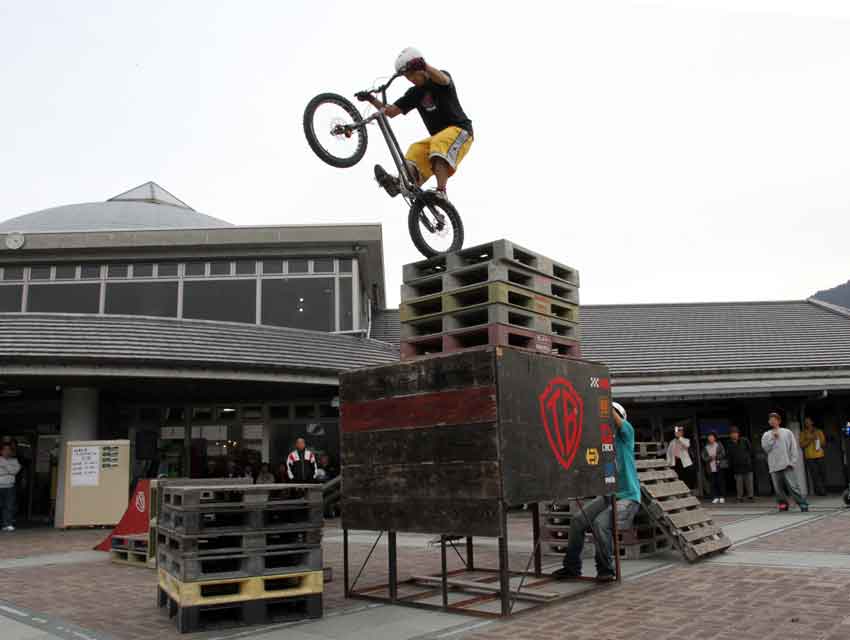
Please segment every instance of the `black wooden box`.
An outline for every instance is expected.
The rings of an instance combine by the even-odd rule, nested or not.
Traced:
[[[582,360],[548,356],[511,348],[490,346],[428,358],[348,372],[341,375],[342,485],[342,515],[344,528],[497,537],[504,535],[506,508],[515,505],[613,493],[616,487],[608,369],[603,365]]]

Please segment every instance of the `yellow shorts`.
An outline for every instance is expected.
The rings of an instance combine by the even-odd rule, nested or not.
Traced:
[[[412,144],[407,151],[406,159],[416,164],[423,182],[429,179],[433,174],[431,159],[436,157],[441,158],[447,162],[450,168],[450,175],[454,174],[458,166],[467,153],[473,141],[473,137],[468,131],[456,126],[451,126],[424,140]]]

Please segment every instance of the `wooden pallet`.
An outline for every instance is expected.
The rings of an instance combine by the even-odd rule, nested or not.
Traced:
[[[690,563],[717,553],[723,552],[731,546],[732,542],[712,520],[710,515],[673,470],[667,466],[666,460],[660,459],[638,460],[638,475],[641,485],[643,506],[651,518],[666,535],[674,547],[680,551]]]

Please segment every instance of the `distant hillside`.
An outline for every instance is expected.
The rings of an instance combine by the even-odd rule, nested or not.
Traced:
[[[818,300],[837,305],[850,309],[850,280],[848,282],[830,289],[819,291],[812,297]]]

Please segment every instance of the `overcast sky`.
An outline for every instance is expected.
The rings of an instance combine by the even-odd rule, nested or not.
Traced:
[[[725,0],[650,2],[398,2],[166,1],[126,2],[0,0],[0,220],[59,204],[102,200],[152,179],[198,210],[240,224],[379,222],[383,224],[389,304],[397,304],[402,264],[419,258],[407,236],[405,205],[380,193],[372,180],[372,164],[390,161],[382,140],[373,129],[368,154],[358,166],[343,171],[324,165],[307,147],[301,125],[304,105],[317,92],[334,91],[348,95],[391,73],[396,54],[407,45],[417,46],[432,64],[451,71],[476,133],[475,143],[448,191],[466,223],[467,246],[503,237],[581,269],[583,303],[797,299],[850,279],[850,3],[845,1]],[[427,133],[415,112],[393,122],[403,146]]]

